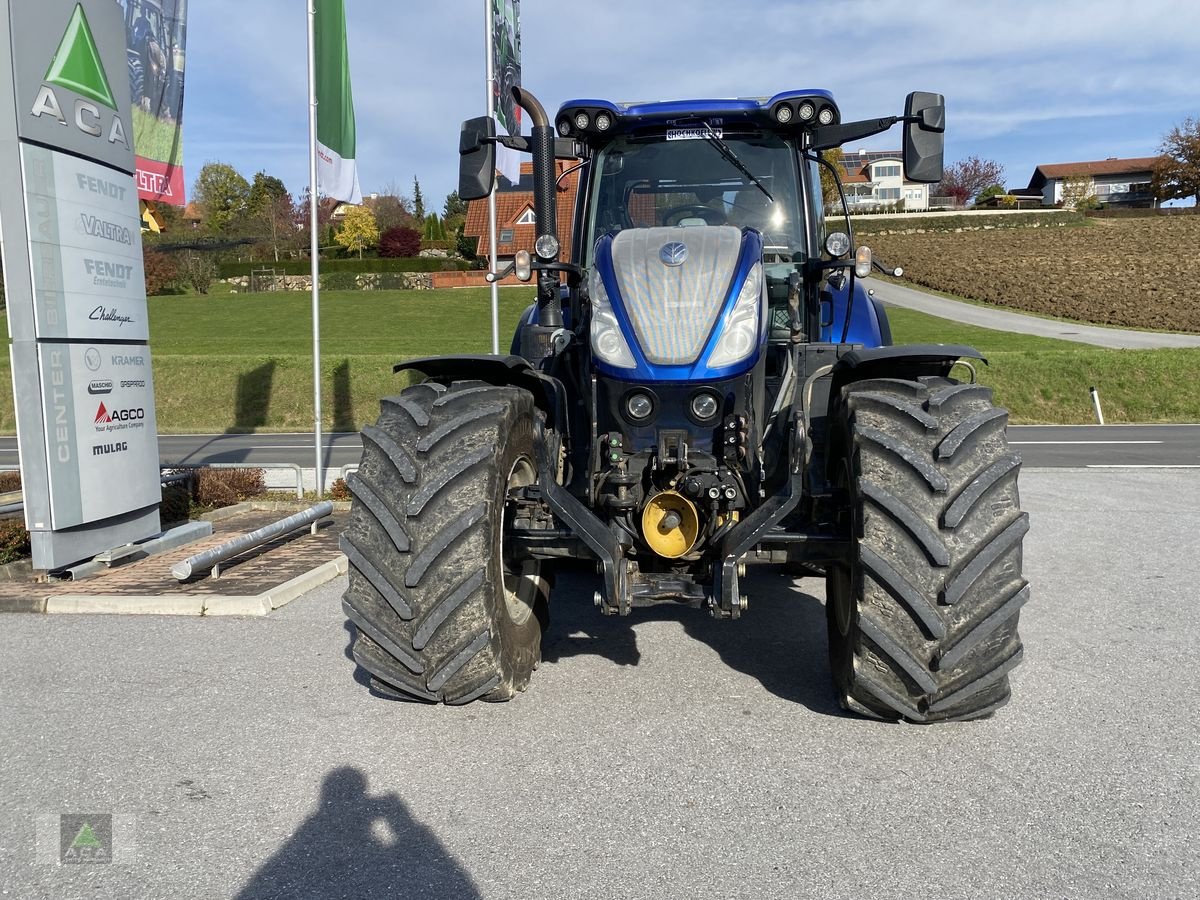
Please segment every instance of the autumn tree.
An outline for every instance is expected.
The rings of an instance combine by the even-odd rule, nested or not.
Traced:
[[[830,166],[820,165],[820,173],[824,202],[827,207],[841,203],[838,187],[838,181],[846,177],[847,171],[842,161],[842,154],[840,150],[835,149],[822,152],[821,156]],[[830,165],[837,173],[836,179]]]
[[[960,204],[965,205],[990,186],[1001,183],[1004,170],[1003,165],[993,160],[980,159],[976,156],[972,156],[951,164],[944,169],[943,178],[932,193],[937,196],[953,196]]]
[[[379,231],[374,215],[371,210],[364,206],[352,206],[347,209],[341,228],[335,237],[336,242],[351,252],[357,251],[360,260],[364,249],[376,246],[380,237]]]
[[[384,231],[379,241],[379,252],[381,257],[388,258],[406,258],[415,257],[419,254],[421,247],[421,236],[415,229],[405,226],[397,226]]]
[[[226,235],[241,229],[245,225],[249,206],[251,186],[237,171],[233,166],[223,163],[207,163],[202,167],[193,187],[192,195],[201,213],[203,227],[212,233]]]
[[[376,222],[381,232],[398,227],[412,227],[415,222],[410,201],[400,194],[389,191],[364,201],[374,214],[376,218]]]
[[[1200,206],[1200,120],[1189,117],[1173,128],[1164,136],[1160,149],[1161,155],[1152,168],[1151,190],[1159,200],[1195,198],[1195,202]]]

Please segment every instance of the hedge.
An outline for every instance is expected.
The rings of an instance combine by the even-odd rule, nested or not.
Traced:
[[[381,258],[322,260],[319,266],[323,274],[342,272],[357,274],[397,272],[418,273],[449,271],[462,271],[470,269],[470,264],[463,260],[440,257],[415,257],[411,258]],[[249,275],[255,270],[272,269],[279,275],[311,275],[311,263],[307,260],[289,260],[277,263],[251,262],[234,262],[222,263],[219,268],[219,277],[223,279]]]
[[[1200,215],[1200,207],[1136,208],[1108,207],[1095,210],[1088,210],[1083,214],[1089,218],[1143,218],[1161,216]]]
[[[1014,213],[1001,215],[975,212],[946,216],[924,216],[920,215],[856,217],[852,218],[856,235],[866,235],[890,232],[907,232],[919,229],[927,233],[942,232],[953,232],[957,230],[976,230],[986,228],[1016,228],[1038,226],[1044,227],[1083,224],[1084,214],[1071,211],[1060,211],[1055,213]],[[832,229],[837,227],[838,217],[828,217],[826,226]]]

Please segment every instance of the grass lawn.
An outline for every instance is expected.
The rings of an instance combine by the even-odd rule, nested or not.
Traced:
[[[937,342],[967,344],[983,352],[989,365],[978,367],[979,381],[995,388],[997,402],[1009,408],[1013,423],[1093,424],[1095,420],[1089,388],[1095,386],[1100,393],[1106,422],[1200,422],[1200,394],[1191,387],[1200,368],[1200,349],[1110,350],[1072,342],[992,330],[958,323],[909,310],[893,308],[888,310],[895,343]]]
[[[150,298],[151,339],[159,430],[163,433],[308,430],[311,426],[312,382],[311,300],[305,293],[251,294],[218,293],[207,296],[188,295]],[[980,368],[980,381],[995,386],[998,401],[1011,409],[1014,422],[1092,422],[1089,386],[1098,386],[1108,421],[1200,421],[1200,396],[1190,390],[1193,372],[1200,371],[1200,350],[1115,351],[961,325],[907,310],[891,310],[895,341],[963,343],[978,347],[992,365]],[[430,291],[326,292],[321,297],[322,372],[324,428],[348,432],[376,419],[379,398],[398,391],[407,381],[391,373],[391,365],[402,359],[425,355],[483,353],[490,351],[490,289]],[[500,289],[501,349],[506,350],[518,315],[532,300],[532,287]],[[10,387],[0,391],[0,432],[15,431]],[[0,361],[0,381],[11,383],[7,357]]]

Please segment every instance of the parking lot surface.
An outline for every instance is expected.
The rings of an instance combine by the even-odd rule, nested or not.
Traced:
[[[926,727],[880,724],[841,715],[829,691],[821,583],[751,570],[749,614],[737,622],[715,622],[692,610],[655,608],[621,619],[602,619],[591,606],[592,582],[579,574],[560,580],[542,665],[528,693],[507,704],[444,708],[383,701],[356,681],[336,580],[263,619],[7,615],[0,628],[0,897],[197,897],[459,898],[772,897],[1193,897],[1200,893],[1200,760],[1199,691],[1200,474],[1193,470],[1026,470],[1020,488],[1032,523],[1024,560],[1034,597],[1021,616],[1027,661],[1013,675],[1014,701],[987,721]],[[60,814],[111,815],[113,863],[60,864]]]

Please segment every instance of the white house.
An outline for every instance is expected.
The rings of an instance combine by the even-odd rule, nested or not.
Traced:
[[[929,208],[930,185],[906,181],[903,176],[902,153],[898,150],[876,151],[860,150],[856,152],[843,151],[842,163],[847,173],[842,180],[850,210],[888,206],[903,201],[904,210],[924,210]]]
[[[1063,202],[1065,185],[1069,179],[1085,179],[1083,195],[1093,194],[1099,201],[1108,205],[1139,206],[1150,206],[1154,198],[1150,190],[1151,169],[1157,157],[1119,159],[1114,157],[1105,160],[1039,165],[1031,178],[1027,193],[1040,192],[1043,206],[1054,206]]]

